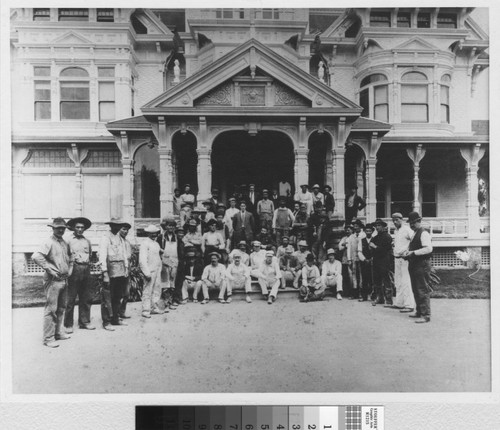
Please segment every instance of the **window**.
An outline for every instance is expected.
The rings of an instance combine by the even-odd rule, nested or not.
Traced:
[[[244,19],[244,9],[217,9],[216,12],[216,18],[219,19]]]
[[[412,211],[413,203],[413,184],[408,182],[404,182],[396,183],[395,182],[391,184],[391,214],[395,212],[399,212],[406,216]]]
[[[102,168],[103,167],[113,167],[120,168],[122,167],[121,154],[119,151],[101,150],[91,150],[87,158],[84,162],[83,166],[86,167]]]
[[[35,81],[34,79],[34,117],[36,121],[51,120],[51,90],[50,71],[50,67],[36,66],[35,65],[34,70]],[[44,78],[50,78],[48,79],[42,79]]]
[[[379,121],[388,122],[389,120],[388,91],[388,87],[387,78],[382,74],[373,74],[366,77],[361,81],[360,102],[360,106],[364,108],[361,116],[368,117]]]
[[[58,10],[59,14],[59,21],[88,21],[89,16],[88,11],[88,9],[64,8],[66,9],[60,9]]]
[[[43,168],[64,167],[74,167],[74,164],[69,157],[65,149],[34,149],[30,151],[30,156],[28,160],[24,166],[27,167]]]
[[[420,28],[430,28],[430,13],[419,13],[417,17],[417,27]]]
[[[455,14],[451,14],[439,13],[437,19],[437,28],[457,28],[457,15]]]
[[[99,67],[98,72],[99,84],[98,82],[99,96],[99,121],[104,122],[115,120],[115,80],[114,82],[115,71],[113,67]]]
[[[267,9],[262,9],[262,19],[272,19],[276,20],[279,19],[279,10],[277,9],[269,9],[265,8]]]
[[[84,69],[73,67],[62,70],[60,76],[60,116],[61,120],[90,120],[90,105],[89,86],[88,73]]]
[[[434,183],[421,183],[422,203],[422,217],[437,217],[436,184]]]
[[[441,123],[450,123],[450,113],[449,98],[451,78],[450,75],[445,75],[441,78],[440,89],[440,109]]]
[[[373,27],[390,27],[391,25],[391,13],[389,12],[371,12],[370,17],[370,26]]]
[[[34,9],[33,10],[33,21],[49,21],[50,19],[50,9],[48,8],[36,8]]]
[[[96,18],[97,22],[114,22],[114,9],[97,9],[97,14]]]
[[[398,13],[397,20],[397,27],[404,28],[410,28],[411,26],[411,14],[409,13]]]
[[[428,84],[426,76],[422,73],[418,72],[409,72],[402,77],[401,94],[401,121],[404,123],[419,123],[428,122],[429,118],[428,109]]]

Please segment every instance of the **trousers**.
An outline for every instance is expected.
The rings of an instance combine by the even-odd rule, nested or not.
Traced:
[[[225,283],[226,282],[222,280],[217,284],[212,284],[209,286],[208,282],[202,281],[200,285],[197,284],[195,288],[194,295],[195,299],[198,296],[199,292],[199,288],[201,287],[203,294],[204,299],[209,300],[209,288],[219,288],[219,294],[218,298],[220,299],[224,299],[224,294],[226,290]],[[228,296],[232,295],[232,291],[228,291]]]
[[[369,297],[373,300],[375,299],[376,293],[373,288],[372,264],[370,260],[361,262],[362,280],[362,285],[360,293],[361,297],[366,301]]]
[[[156,308],[161,296],[161,284],[160,280],[161,274],[161,270],[155,270],[150,272],[151,279],[144,285],[142,296],[142,312],[150,312],[152,308]]]
[[[50,342],[55,340],[55,337],[63,333],[63,326],[64,318],[67,302],[67,280],[55,280],[50,278],[44,282],[44,289],[46,298],[46,302],[44,311],[43,330],[43,342],[45,343]]]
[[[110,283],[103,283],[101,290],[101,315],[103,326],[109,325],[111,323],[115,324],[118,323],[122,304],[122,300],[127,291],[128,286],[128,278],[123,276],[124,277],[118,277],[110,278]]]
[[[280,280],[276,278],[267,278],[265,279],[259,278],[259,283],[263,295],[267,295],[268,293],[269,292],[269,295],[274,297],[275,298],[277,297],[278,291],[280,284]],[[267,290],[271,287],[271,291]]]
[[[202,287],[202,281],[200,280],[198,281],[184,280],[181,291],[182,296],[182,300],[187,300],[189,297],[189,289],[193,288],[193,300],[198,300],[198,294]]]
[[[412,288],[416,304],[416,314],[425,317],[430,317],[431,312],[430,305],[430,293],[431,291],[428,280],[431,269],[430,259],[423,260],[409,261],[409,270]]]
[[[409,265],[408,261],[401,258],[395,258],[395,271],[394,276],[396,291],[395,306],[414,309],[415,307],[415,302],[414,295],[412,289],[411,280],[408,267]]]
[[[74,321],[74,311],[76,296],[78,296],[78,325],[81,327],[90,324],[91,302],[91,286],[92,280],[89,265],[74,264],[72,273],[68,280],[67,303],[64,321],[64,326],[68,328],[73,327]]]
[[[373,263],[373,276],[374,290],[376,291],[377,299],[377,303],[384,303],[384,299],[386,304],[393,304],[392,287],[389,273],[390,271],[388,265],[375,261]]]

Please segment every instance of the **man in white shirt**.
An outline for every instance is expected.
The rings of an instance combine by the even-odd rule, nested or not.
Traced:
[[[283,180],[279,182],[278,186],[279,196],[283,196],[287,197],[287,198],[291,196],[291,187],[290,183],[284,180]]]
[[[245,241],[240,241],[238,244],[238,248],[236,248],[231,251],[229,255],[229,263],[232,263],[234,260],[234,255],[238,253],[240,254],[240,259],[242,264],[249,266],[250,264],[250,257],[248,253],[246,252],[247,250],[247,245]]]
[[[262,294],[268,297],[268,304],[271,304],[275,301],[278,291],[280,285],[281,273],[278,262],[274,257],[274,253],[271,251],[267,251],[265,254],[265,258],[263,262],[258,270],[259,271],[258,278],[260,287],[261,285]],[[268,288],[271,288],[271,290],[268,294]]]
[[[233,257],[233,262],[229,264],[226,270],[226,285],[229,295],[234,288],[245,288],[246,296],[246,301],[249,303],[253,302],[250,297],[251,287],[250,268],[246,265],[241,262],[241,253],[239,250],[235,250]],[[226,302],[229,303],[230,296]]]
[[[259,275],[259,270],[261,265],[266,257],[266,251],[261,249],[261,242],[257,241],[252,242],[253,247],[253,251],[250,255],[250,259],[249,264],[251,271],[251,276],[258,279]]]
[[[305,302],[317,300],[321,300],[324,298],[326,287],[322,280],[319,269],[314,263],[314,256],[311,254],[309,254],[306,259],[306,265],[302,269],[302,287],[300,290],[300,294]]]
[[[403,258],[409,248],[409,245],[414,234],[410,227],[404,223],[402,214],[397,212],[392,215],[392,220],[396,228],[394,236],[393,249],[395,269],[394,274],[394,281],[396,289],[396,295],[394,303],[394,307],[399,308],[401,312],[411,312],[415,307],[415,301],[412,290],[410,277],[408,269],[408,261]]]
[[[412,318],[417,318],[416,323],[429,323],[431,314],[430,305],[430,297],[431,289],[429,281],[431,270],[431,257],[433,248],[430,234],[421,225],[422,217],[416,212],[410,212],[408,220],[411,229],[415,232],[409,246],[409,250],[402,256],[409,261],[409,270],[412,288],[416,304],[416,310],[415,314],[408,315]]]
[[[338,300],[342,300],[342,285],[343,281],[342,276],[342,264],[335,257],[335,250],[331,248],[327,250],[327,255],[328,259],[323,262],[322,269],[322,282],[327,288],[336,289],[336,297]]]
[[[300,185],[301,189],[301,191],[297,192],[294,197],[294,201],[298,201],[301,203],[305,203],[307,208],[307,213],[310,214],[313,210],[313,199],[312,195],[313,194],[308,191],[308,185],[306,184],[302,184],[304,185]]]
[[[321,201],[322,207],[325,203],[324,196],[320,191],[320,187],[318,184],[314,184],[312,188],[313,192],[312,194],[313,202],[313,208],[319,200],[320,203]]]
[[[156,239],[160,229],[152,225],[150,225],[143,230],[148,234],[148,238],[141,244],[139,254],[139,266],[145,278],[146,282],[143,289],[142,298],[142,316],[145,318],[151,318],[151,314],[163,314],[164,312],[157,306],[161,296],[161,281],[162,261],[160,255],[162,251],[159,244]]]
[[[205,304],[209,302],[209,288],[219,288],[219,303],[226,303],[224,297],[226,288],[225,287],[225,277],[226,269],[224,265],[219,263],[220,255],[216,252],[212,252],[210,255],[210,264],[205,267],[201,277],[202,283],[202,290],[204,299],[200,304]],[[228,291],[228,299],[231,303],[231,293]]]

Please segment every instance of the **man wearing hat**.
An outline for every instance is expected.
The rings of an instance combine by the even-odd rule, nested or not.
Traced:
[[[308,250],[308,245],[306,241],[301,239],[298,243],[298,249],[299,250],[295,251],[294,255],[297,259],[301,270],[306,264],[306,261],[307,255],[312,253]]]
[[[220,233],[216,232],[216,226],[217,222],[214,218],[207,223],[209,231],[203,234],[202,238],[201,249],[205,259],[205,264],[209,263],[210,259],[209,255],[213,252],[220,252],[221,250],[225,250],[225,242],[223,238]]]
[[[257,207],[256,209],[260,224],[260,227],[265,227],[270,232],[272,228],[272,222],[274,211],[274,206],[273,201],[269,199],[269,192],[265,188],[262,192],[263,198],[257,203]]]
[[[184,194],[181,195],[180,198],[181,203],[189,203],[193,206],[195,205],[195,201],[196,201],[195,197],[191,192],[190,184],[185,184],[184,189]]]
[[[305,203],[307,212],[309,215],[313,210],[313,199],[312,195],[308,190],[308,186],[307,184],[304,184],[300,185],[301,190],[297,192],[296,193],[294,197],[294,201],[298,201],[301,203]]]
[[[225,277],[226,269],[224,265],[219,263],[220,258],[220,254],[216,252],[212,252],[209,254],[210,258],[210,263],[204,268],[201,279],[202,281],[202,288],[204,299],[201,303],[205,304],[209,302],[209,289],[219,288],[219,303],[230,303],[232,299],[231,298],[232,291],[227,290],[227,302],[225,299],[226,286],[225,285]]]
[[[143,230],[148,234],[148,239],[143,242],[140,247],[139,258],[139,266],[145,278],[146,282],[143,289],[142,298],[142,316],[146,318],[151,318],[151,314],[161,314],[165,313],[157,306],[161,296],[161,283],[162,261],[160,255],[163,253],[158,242],[156,240],[160,229],[153,225],[150,225]]]
[[[352,283],[353,288],[349,298],[352,299],[358,299],[361,297],[362,273],[361,265],[358,254],[358,251],[361,240],[366,236],[363,230],[364,224],[358,219],[353,220],[353,232],[348,239],[348,254],[347,252],[348,263],[351,271]]]
[[[318,300],[322,300],[324,298],[325,292],[326,287],[322,280],[319,269],[315,264],[315,259],[313,255],[309,254],[306,259],[306,265],[302,269],[302,286],[300,290],[300,294],[305,302]]]
[[[295,218],[291,210],[286,207],[286,197],[279,197],[279,206],[274,212],[272,222],[272,227],[274,232],[276,236],[276,242],[281,244],[283,236],[287,236],[290,232]]]
[[[329,217],[333,214],[335,207],[335,201],[333,196],[331,193],[332,189],[330,185],[325,185],[323,189],[324,201],[324,205],[326,210]]]
[[[185,249],[185,259],[179,266],[178,276],[182,282],[182,295],[181,304],[186,304],[189,297],[189,289],[193,289],[193,302],[198,303],[198,294],[202,287],[201,277],[203,272],[204,267],[201,259],[196,256],[196,251],[194,247],[190,246]]]
[[[246,241],[240,241],[237,248],[233,249],[230,253],[228,259],[231,264],[234,260],[234,255],[239,252],[241,263],[247,266],[251,265],[250,264],[250,257],[248,253],[247,252],[247,246]]]
[[[180,216],[182,201],[180,197],[181,197],[180,191],[179,187],[174,189],[173,202],[173,215],[176,216]]]
[[[300,205],[299,212],[295,215],[294,219],[292,232],[296,239],[296,243],[307,238],[307,234],[309,222],[309,215],[307,207],[307,204],[303,202]]]
[[[251,276],[258,279],[259,275],[259,270],[261,265],[265,259],[266,255],[266,251],[261,248],[261,241],[252,241],[253,250],[250,254],[249,259],[249,266],[251,270]]]
[[[287,198],[287,199],[290,198],[292,189],[290,183],[288,182],[284,179],[283,179],[279,182],[278,186],[279,196],[283,196]]]
[[[260,199],[260,195],[256,192],[255,188],[255,184],[251,183],[249,187],[247,195],[243,196],[248,204],[247,210],[251,212],[252,212],[255,216],[256,212],[257,205]]]
[[[252,241],[254,237],[255,224],[253,214],[246,210],[246,205],[245,201],[240,201],[240,211],[233,216],[233,243],[235,244],[241,241],[241,240],[245,240],[247,243]]]
[[[410,312],[415,308],[415,304],[408,267],[408,261],[403,258],[409,249],[409,245],[413,236],[413,232],[409,226],[405,224],[401,213],[396,212],[392,214],[392,220],[395,227],[393,255],[394,253],[394,282],[396,289],[396,296],[394,302],[394,306],[400,309],[401,312]]]
[[[193,207],[192,203],[186,202],[182,202],[179,216],[180,220],[180,226],[184,226],[189,219],[191,219]]]
[[[203,206],[196,206],[192,211],[192,216],[190,220],[187,221],[195,220],[197,225],[197,230],[200,235],[201,235],[207,230],[206,223],[206,217],[207,211],[205,207]]]
[[[268,301],[268,304],[272,304],[276,299],[282,275],[277,261],[274,257],[274,251],[266,251],[264,260],[261,264],[258,270],[258,281],[263,295],[267,297]],[[272,288],[269,293],[268,288]]]
[[[290,244],[290,240],[289,236],[283,236],[281,240],[281,244],[277,249],[276,256],[278,260],[283,256],[285,255],[286,251],[286,250]]]
[[[370,245],[374,229],[373,224],[367,223],[364,228],[365,237],[360,240],[358,246],[358,257],[361,265],[362,277],[362,281],[359,301],[367,301],[369,296],[373,294],[372,299],[376,298],[373,292],[372,252]]]
[[[418,212],[410,212],[408,220],[410,228],[415,232],[409,246],[409,250],[403,257],[409,261],[409,271],[411,282],[416,304],[416,313],[409,316],[413,318],[417,318],[416,323],[425,323],[430,322],[430,317],[431,313],[430,306],[430,296],[431,290],[430,283],[431,263],[430,261],[433,249],[430,234],[421,225],[421,218]]]
[[[210,196],[209,200],[211,204],[214,209],[214,211],[220,202],[219,197],[219,192],[218,188],[213,188],[211,194],[211,198]]]
[[[233,233],[233,218],[235,214],[239,212],[239,210],[236,206],[236,198],[234,197],[230,197],[228,201],[230,206],[226,209],[224,217],[224,222],[229,229],[230,238],[231,237]]]
[[[128,316],[125,313],[129,287],[130,262],[132,254],[131,244],[126,237],[132,225],[119,219],[113,219],[106,223],[110,226],[110,230],[103,238],[100,244],[99,253],[99,261],[102,269],[103,277],[103,282],[101,302],[101,312],[103,328],[109,331],[114,331],[113,325],[128,325],[120,319]]]
[[[233,260],[228,266],[226,270],[226,283],[228,294],[236,288],[244,288],[246,295],[246,300],[249,304],[252,302],[250,297],[251,287],[250,269],[247,265],[242,263],[241,258],[241,252],[238,250],[234,250]]]
[[[358,211],[362,210],[366,206],[366,202],[357,193],[358,188],[357,185],[353,185],[350,189],[350,193],[346,196],[345,205],[345,219],[347,224],[350,224],[353,218],[356,218],[358,214]]]
[[[156,241],[162,251],[161,256],[162,265],[160,277],[160,285],[161,283],[160,293],[161,295],[161,290],[169,290],[167,295],[168,297],[167,302],[170,302],[170,306],[172,306],[173,293],[176,286],[177,271],[180,255],[184,244],[180,238],[174,233],[177,225],[175,219],[170,217],[164,217],[160,224],[164,232],[156,237]],[[178,296],[175,300],[179,300]]]
[[[331,288],[332,291],[336,291],[336,296],[337,300],[342,300],[343,283],[342,270],[342,264],[335,258],[336,250],[329,248],[327,251],[327,259],[323,262],[321,271],[322,275],[322,281],[323,285],[327,288]]]
[[[68,279],[68,300],[66,308],[64,323],[65,327],[67,333],[72,333],[73,329],[74,307],[77,294],[79,299],[78,310],[78,324],[81,329],[95,330],[95,327],[91,325],[92,281],[90,270],[90,262],[92,254],[91,242],[83,234],[92,224],[88,218],[81,217],[70,219],[67,223],[68,229],[72,230],[73,234],[69,240],[70,256],[70,271],[71,275]]]
[[[313,206],[316,205],[317,202],[320,202],[323,207],[324,203],[325,203],[324,196],[320,191],[320,187],[318,184],[314,184],[312,188],[313,192],[312,193],[313,202]]]
[[[72,337],[64,332],[63,326],[67,297],[67,280],[70,274],[70,250],[68,244],[63,238],[66,227],[64,219],[60,218],[56,218],[48,226],[52,228],[53,233],[49,239],[45,241],[40,247],[32,256],[33,261],[45,270],[44,277],[44,287],[46,302],[44,311],[43,330],[43,344],[48,347],[55,348],[59,346],[58,340],[65,340]]]
[[[298,283],[300,276],[301,272],[301,268],[299,262],[297,258],[294,254],[294,250],[291,245],[287,245],[285,249],[285,253],[279,259],[280,269],[282,273],[281,284],[281,288],[285,288],[287,282],[292,282],[293,288],[298,289]]]
[[[393,304],[393,295],[392,286],[390,278],[390,271],[392,254],[392,238],[387,231],[387,223],[380,219],[376,219],[374,225],[377,231],[377,235],[373,237],[369,245],[372,251],[373,261],[373,277],[374,289],[376,292],[376,299],[372,301],[372,305],[381,304],[385,303],[384,307],[391,307]]]
[[[213,219],[215,219],[215,210],[214,212],[215,207],[210,199],[209,199],[202,201],[202,204],[206,212],[204,219],[205,223]]]
[[[188,230],[183,239],[184,245],[186,247],[191,246],[195,247],[198,258],[202,256],[202,251],[201,247],[202,241],[202,237],[201,233],[197,230],[198,225],[196,219],[192,219],[188,221],[187,226]]]

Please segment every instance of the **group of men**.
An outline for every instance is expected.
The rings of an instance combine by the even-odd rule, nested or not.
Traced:
[[[416,309],[417,322],[430,322],[429,284],[430,256],[432,249],[429,233],[421,227],[421,217],[413,211],[409,217],[410,228],[404,224],[402,214],[393,214],[393,221],[396,228],[394,244],[383,219],[366,225],[356,218],[357,211],[364,203],[353,187],[352,196],[346,202],[346,209],[353,222],[334,212],[335,204],[328,185],[321,194],[318,185],[314,185],[311,193],[304,184],[294,197],[293,208],[285,196],[278,198],[276,208],[266,189],[258,201],[253,194],[239,201],[231,197],[227,208],[218,199],[217,189],[213,191],[211,200],[203,202],[204,208],[194,206],[195,199],[186,185],[177,217],[166,217],[160,222],[161,230],[153,224],[142,230],[147,237],[140,245],[138,263],[144,279],[141,316],[147,319],[174,309],[190,300],[206,304],[210,299],[210,291],[215,289],[220,303],[231,303],[234,289],[245,290],[247,303],[251,303],[252,281],[258,283],[262,294],[270,305],[275,301],[279,290],[289,286],[298,290],[302,301],[322,300],[328,288],[341,301],[343,293],[352,298],[397,308],[404,312]],[[79,217],[66,221],[57,217],[50,226],[54,233],[31,258],[45,270],[44,284],[46,296],[44,319],[44,345],[51,347],[59,346],[58,341],[69,339],[73,332],[75,299],[79,298],[78,324],[81,329],[94,330],[90,317],[92,282],[90,272],[92,245],[83,233],[93,224],[87,218]],[[107,223],[111,229],[102,238],[99,249],[99,262],[102,270],[101,311],[102,325],[105,330],[114,331],[114,326],[127,324],[123,320],[131,317],[126,313],[133,246],[126,237],[132,225],[124,221],[113,219]],[[389,274],[394,256],[396,296],[393,303],[392,284]],[[63,237],[67,228],[74,232],[67,242]]]

